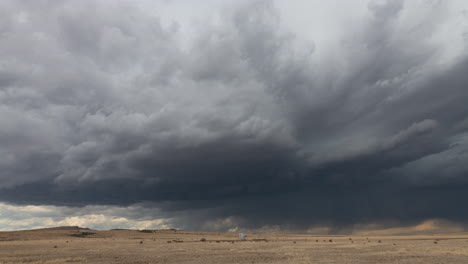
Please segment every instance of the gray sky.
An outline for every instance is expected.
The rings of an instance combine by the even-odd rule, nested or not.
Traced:
[[[465,225],[468,221],[468,213],[461,207],[468,198],[468,106],[468,53],[468,4],[464,1],[255,1],[187,1],[30,1],[5,0],[0,3],[0,228],[5,230],[58,225],[77,225],[95,228],[160,228],[171,227],[202,230],[263,230],[274,228],[299,231],[325,225],[333,232],[352,229],[355,225],[378,224],[396,226],[413,225],[430,219],[443,219]]]

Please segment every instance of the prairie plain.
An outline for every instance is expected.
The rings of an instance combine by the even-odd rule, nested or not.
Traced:
[[[0,232],[0,263],[128,263],[300,263],[426,263],[468,263],[468,233],[461,233],[403,236],[326,236],[291,234],[248,234],[247,241],[240,241],[237,233],[192,232],[177,230],[120,230],[98,231],[76,227],[62,227],[46,229],[6,232]]]

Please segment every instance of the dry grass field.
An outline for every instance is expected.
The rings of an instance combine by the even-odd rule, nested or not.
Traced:
[[[0,263],[146,263],[316,263],[425,263],[468,263],[468,234],[455,234],[416,236],[382,236],[378,237],[352,236],[326,236],[279,234],[248,234],[248,241],[239,241],[237,234],[227,233],[212,233],[165,230],[147,231],[125,230],[96,231],[74,227],[62,227],[49,229],[9,232],[0,232]],[[206,241],[199,241],[204,237]]]

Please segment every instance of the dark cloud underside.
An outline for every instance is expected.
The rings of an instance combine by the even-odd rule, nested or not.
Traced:
[[[409,224],[436,217],[468,223],[468,214],[461,207],[468,198],[468,106],[468,59],[465,47],[468,22],[454,2],[427,2],[414,6],[406,1],[370,1],[362,17],[340,33],[331,46],[313,44],[284,27],[280,10],[271,1],[250,1],[219,9],[215,19],[190,26],[191,34],[175,22],[169,23],[129,2],[83,1],[2,1],[0,9],[0,200],[7,203],[68,206],[144,204],[147,209],[157,208],[162,215],[176,216],[174,224],[184,227],[206,229],[201,222],[207,220],[233,218],[236,225],[247,228],[281,225],[294,229],[304,229],[317,224],[345,227],[355,224],[394,220]],[[457,25],[449,41],[444,38],[444,26]]]

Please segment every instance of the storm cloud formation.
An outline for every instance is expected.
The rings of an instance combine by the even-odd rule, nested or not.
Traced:
[[[316,225],[329,225],[340,228],[362,223],[393,221],[404,224],[439,218],[468,223],[468,212],[461,207],[468,199],[468,52],[468,5],[462,1],[355,1],[348,3],[323,4],[323,10],[316,9],[319,4],[310,4],[310,14],[331,13],[334,26],[327,20],[305,18],[299,27],[284,3],[269,1],[211,1],[212,8],[182,1],[154,3],[123,1],[7,1],[0,2],[0,201],[13,204],[76,207],[101,205],[134,208],[136,203],[143,218],[165,218],[171,226],[194,229],[258,228],[276,226],[299,230]]]

